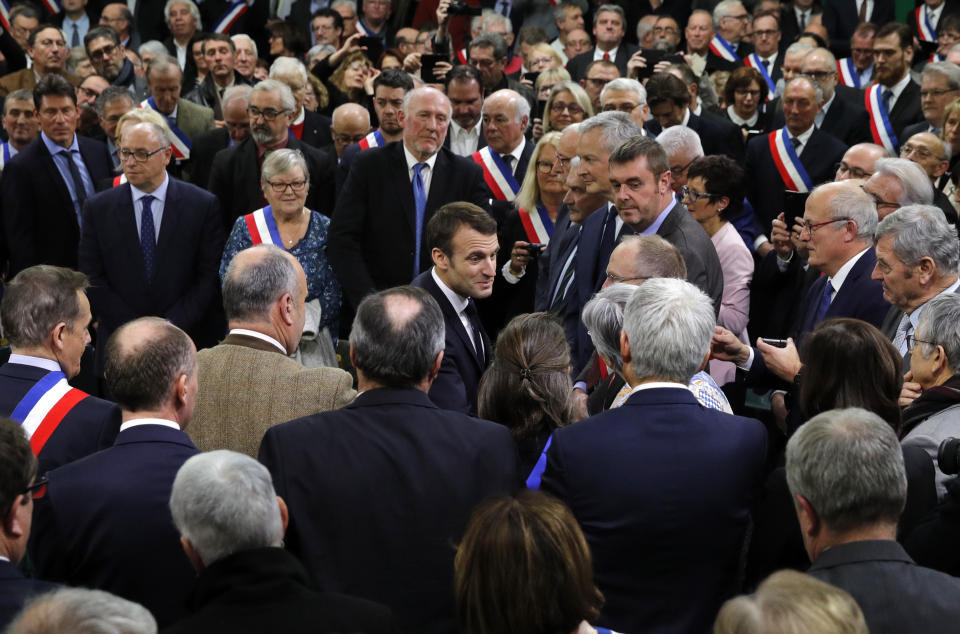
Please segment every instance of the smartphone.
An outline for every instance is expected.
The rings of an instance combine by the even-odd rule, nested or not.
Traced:
[[[357,44],[363,47],[367,47],[364,53],[371,62],[376,66],[379,62],[384,49],[382,41],[378,37],[365,36],[357,39]]]
[[[546,100],[537,100],[536,105],[533,117],[535,119],[540,119],[542,122],[544,116],[546,104]]]
[[[787,344],[787,340],[783,339],[761,338],[763,342],[771,346],[781,348],[785,348]]]
[[[435,83],[438,81],[434,74],[434,70],[438,62],[443,61],[443,58],[439,55],[425,53],[421,55],[421,79],[427,83]]]
[[[546,244],[542,243],[531,243],[525,247],[528,251],[530,257],[534,259],[540,256],[543,248],[547,246]]]
[[[536,81],[540,74],[540,71],[532,71],[530,72],[524,73],[523,77],[531,82],[531,83],[535,87]]]
[[[792,231],[795,224],[802,221],[806,202],[810,192],[800,192],[789,190],[785,190],[785,199],[784,218],[787,223],[788,230]]]

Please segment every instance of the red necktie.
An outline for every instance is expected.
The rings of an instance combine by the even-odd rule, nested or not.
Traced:
[[[607,61],[611,60],[610,59],[609,53],[604,52],[606,53],[603,54],[603,60]]]

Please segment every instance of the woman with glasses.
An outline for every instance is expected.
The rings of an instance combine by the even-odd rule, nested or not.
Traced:
[[[345,103],[356,103],[368,109],[371,114],[371,119],[375,119],[375,112],[373,108],[373,79],[381,72],[375,69],[357,42],[361,34],[356,33],[347,39],[340,49],[316,63],[310,72],[322,81],[329,95],[329,104],[320,112],[330,116],[335,108]]]
[[[335,364],[335,356],[328,358],[337,339],[341,297],[340,286],[326,253],[330,219],[317,212],[308,209],[305,204],[309,188],[309,171],[302,153],[296,150],[281,149],[274,151],[264,160],[261,177],[261,187],[268,206],[237,219],[226,242],[220,266],[220,277],[223,278],[232,259],[239,252],[257,244],[272,244],[286,250],[298,260],[305,272],[307,284],[307,323],[305,329],[305,339],[300,345],[301,362],[311,367]],[[325,342],[320,333],[325,331],[327,335]],[[309,332],[317,336],[313,339],[308,338]]]
[[[759,71],[750,67],[740,67],[733,71],[724,85],[724,102],[729,104],[723,112],[725,117],[740,128],[745,145],[749,139],[770,131],[772,124],[772,112],[767,112],[765,106],[767,91],[765,82]]]
[[[754,270],[753,256],[734,226],[726,219],[742,211],[744,196],[744,172],[736,162],[726,156],[716,155],[699,158],[690,165],[687,172],[687,185],[682,190],[682,200],[694,218],[710,237],[719,257],[724,282],[718,324],[728,329],[745,343],[749,343],[746,328],[749,315],[750,297],[750,285]],[[712,359],[709,373],[720,386],[732,381],[736,378],[736,367],[731,363]]]
[[[542,126],[543,134],[554,131],[561,132],[572,123],[578,123],[595,114],[589,97],[584,89],[573,81],[564,81],[555,84],[546,102],[544,109]],[[536,130],[536,126],[533,133],[536,139]]]

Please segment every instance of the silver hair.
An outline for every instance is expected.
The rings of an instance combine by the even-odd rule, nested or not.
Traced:
[[[151,40],[142,44],[137,51],[139,56],[142,58],[145,52],[156,56],[165,55],[169,55],[169,51],[163,43],[157,40]]]
[[[559,2],[554,8],[553,14],[555,21],[560,21],[565,19],[567,10],[577,8],[581,8],[576,2]]]
[[[789,86],[797,82],[804,82],[809,84],[813,88],[817,104],[822,104],[824,99],[823,89],[820,83],[811,77],[806,75],[800,75],[787,82],[784,88],[784,94]]]
[[[672,157],[682,151],[688,156],[697,158],[705,156],[699,135],[694,130],[682,125],[675,125],[665,129],[656,137],[656,141],[662,145],[668,157]]]
[[[709,297],[688,281],[672,278],[657,278],[644,281],[626,306],[623,329],[629,341],[632,358],[632,371],[638,380],[657,379],[687,384],[700,367],[708,352],[716,323],[713,305]]]
[[[831,530],[844,531],[873,526],[879,523],[896,523],[906,501],[906,477],[902,449],[893,428],[876,414],[860,408],[847,408],[823,412],[799,427],[787,443],[786,454],[786,478],[792,497],[800,495],[807,499],[825,525]]]
[[[305,179],[309,185],[310,176],[307,164],[303,154],[300,150],[284,149],[274,150],[264,161],[261,172],[261,184],[265,183],[271,180],[276,176],[287,172],[297,167],[301,169]]]
[[[837,190],[831,199],[827,211],[829,217],[837,219],[846,218],[854,222],[857,227],[857,237],[861,240],[871,242],[878,223],[878,214],[876,206],[872,198],[863,191],[861,187],[847,185],[839,186],[835,183],[827,183],[814,189],[814,193],[821,188],[829,188]]]
[[[808,42],[795,42],[785,49],[784,58],[789,55],[801,52],[807,53],[815,48],[813,45]]]
[[[28,602],[16,620],[5,631],[9,634],[61,634],[65,632],[72,634],[155,634],[158,630],[156,621],[149,611],[141,605],[104,591],[81,588],[63,588],[36,597]]]
[[[239,34],[232,35],[230,39],[234,42],[235,48],[238,41],[244,41],[248,43],[252,46],[254,58],[258,57],[258,48],[255,41],[248,35],[244,33],[237,33]],[[282,57],[277,59],[282,59]]]
[[[597,128],[601,129],[601,143],[606,152],[611,153],[623,143],[631,138],[642,134],[642,130],[627,113],[615,111],[599,112],[593,117],[580,122],[580,132],[581,136]]]
[[[221,102],[224,110],[231,101],[238,99],[242,99],[247,104],[249,104],[250,95],[252,91],[252,87],[248,85],[235,85],[225,89]]]
[[[513,28],[511,20],[504,16],[492,10],[485,10],[482,15],[481,26],[482,31],[486,32],[491,25],[500,24],[504,26],[506,33],[513,33]]]
[[[264,255],[259,259],[238,264],[236,257],[230,262],[223,277],[222,288],[223,305],[228,321],[245,321],[262,322],[268,320],[272,305],[286,293],[296,298],[298,283],[297,271],[287,252],[274,245],[259,245],[249,248],[263,251]],[[238,224],[244,220],[238,219]]]
[[[581,318],[599,355],[616,373],[621,374],[623,369],[623,361],[620,352],[620,334],[623,329],[625,307],[639,286],[626,283],[616,283],[597,292],[583,308]]]
[[[89,287],[89,279],[82,273],[66,268],[47,265],[35,265],[21,271],[5,283],[5,291],[0,302],[0,319],[4,335],[12,346],[22,348],[42,346],[48,341],[54,328],[63,321],[72,331],[81,314],[81,303],[78,299],[78,293],[82,293]],[[87,324],[79,324],[79,328],[85,328]]]
[[[409,91],[405,93],[402,103],[402,110],[406,118],[410,116],[409,109],[410,104],[414,97],[435,93],[443,96],[444,100],[448,107],[448,116],[452,116],[452,106],[449,100],[444,93],[428,86],[421,86]]]
[[[960,245],[956,229],[946,221],[942,211],[938,207],[930,205],[910,205],[901,208],[885,217],[877,226],[874,235],[874,243],[886,236],[891,235],[894,254],[908,267],[914,266],[924,257],[931,258],[940,273],[944,275],[957,275],[960,259]]]
[[[824,56],[831,70],[835,70],[836,66],[836,58],[832,52],[828,49],[819,47],[811,50],[812,53],[816,53]]]
[[[308,61],[317,56],[324,53],[328,54],[332,54],[336,52],[336,48],[329,44],[317,44],[310,48],[307,53],[305,57]]]
[[[206,566],[237,552],[268,547],[278,547],[282,544],[283,528],[277,497],[269,471],[257,461],[247,455],[227,450],[219,450],[197,454],[186,461],[178,471],[172,487],[169,503],[174,523],[181,535],[188,540]]]
[[[616,4],[602,4],[594,11],[594,16],[599,16],[600,13],[605,12],[612,12],[618,14],[620,17],[623,27],[626,28],[627,22],[624,10],[622,7]]]
[[[507,89],[502,91],[498,91],[488,96],[484,101],[482,105],[481,115],[482,115],[490,98],[501,92],[508,92],[513,94],[503,96],[509,96],[510,100],[514,107],[515,117],[515,123],[521,123],[526,116],[529,125],[530,106],[528,101],[521,95],[515,91]]]
[[[616,91],[631,92],[637,95],[639,105],[643,105],[647,103],[647,93],[645,87],[638,81],[634,79],[621,77],[610,81],[604,87],[601,92],[600,97],[601,105],[604,101],[604,98],[608,91],[612,90]]]
[[[718,26],[721,19],[725,17],[729,16],[731,7],[739,5],[744,8],[743,3],[739,0],[723,0],[715,6],[712,15],[715,29]]]
[[[874,169],[874,175],[884,175],[892,177],[899,181],[903,189],[902,193],[898,201],[901,206],[914,205],[932,205],[934,193],[932,184],[926,172],[917,164],[909,159],[895,158],[881,158],[876,161]]]
[[[267,79],[259,82],[253,86],[248,101],[252,99],[253,94],[259,92],[268,92],[279,93],[283,109],[289,113],[293,113],[296,108],[296,102],[289,86],[282,82],[272,79]]]
[[[152,74],[159,73],[164,73],[170,71],[174,71],[182,77],[182,72],[176,59],[168,54],[165,49],[163,54],[156,55],[150,60],[146,67],[145,76],[148,82]]]
[[[178,3],[186,5],[196,22],[196,32],[200,32],[203,30],[201,16],[197,5],[191,0],[168,0],[164,6],[163,15],[167,27],[170,28],[170,22],[169,13],[172,6]]]
[[[950,62],[942,61],[928,63],[924,68],[922,72],[922,77],[937,75],[944,77],[950,90],[956,90],[960,89],[960,66]]]
[[[932,298],[924,305],[919,317],[916,332],[918,344],[922,346],[921,352],[925,358],[932,354],[932,346],[941,345],[944,349],[946,358],[950,369],[956,371],[960,366],[960,296],[955,293],[947,293]]]
[[[287,76],[292,75],[298,76],[305,85],[307,81],[307,72],[304,64],[295,58],[284,56],[279,56],[271,65],[269,71],[269,78],[275,79],[277,75]]]
[[[330,6],[331,9],[335,9],[340,6],[348,6],[354,9],[354,12],[357,13],[357,4],[355,0],[335,0]]]

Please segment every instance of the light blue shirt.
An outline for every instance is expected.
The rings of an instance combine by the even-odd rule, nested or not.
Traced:
[[[155,240],[158,242],[165,200],[169,182],[169,176],[165,174],[164,180],[160,186],[152,192],[145,192],[135,187],[131,183],[131,190],[138,236],[139,237],[141,233],[143,206],[143,197],[150,195],[155,199],[151,202],[151,210],[154,224],[155,236]]]
[[[651,225],[641,232],[640,235],[655,235],[665,220],[676,204],[676,198],[672,195],[670,198],[670,202],[666,208],[660,213]]]
[[[66,41],[68,45],[72,45],[73,31],[73,26],[76,25],[79,39],[79,46],[84,46],[83,40],[90,27],[90,20],[88,15],[85,13],[79,20],[74,21],[65,15],[62,26],[62,30],[66,37]]]
[[[67,148],[62,147],[50,139],[45,133],[41,131],[41,138],[47,149],[53,157],[56,166],[69,192],[79,224],[81,224],[81,208],[68,163],[68,157],[61,153],[66,150],[72,151],[69,157],[78,168],[85,191],[85,198],[92,196],[95,192],[94,184],[80,153],[76,134],[74,134],[71,146]]]

